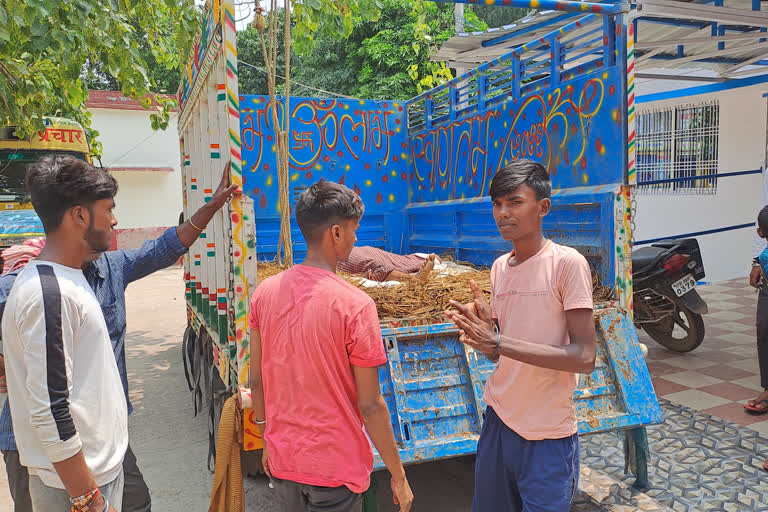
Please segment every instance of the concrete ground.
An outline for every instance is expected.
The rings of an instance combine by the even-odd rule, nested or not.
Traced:
[[[131,443],[152,494],[154,510],[176,512],[207,511],[213,478],[206,467],[208,446],[206,413],[193,417],[192,395],[188,392],[181,357],[181,338],[185,324],[181,270],[173,269],[160,272],[130,286],[127,292],[128,316],[127,354],[131,397],[136,411],[129,419]],[[715,287],[709,297],[714,315],[707,319],[707,338],[700,350],[682,357],[663,351],[641,333],[650,350],[649,364],[659,395],[688,408],[705,412],[765,433],[762,419],[747,425],[753,418],[743,418],[737,409],[745,394],[754,390],[756,369],[749,351],[755,347],[747,337],[752,335],[748,300],[754,297],[738,283]],[[470,510],[473,485],[473,457],[410,466],[407,471],[416,497],[415,510],[455,512]],[[605,495],[629,495],[618,470],[611,479],[606,473],[586,468],[582,471],[582,488],[591,489],[578,497],[574,510],[638,510],[646,507],[619,505],[607,506]],[[247,510],[251,512],[278,512],[277,499],[264,477],[245,479]],[[393,510],[387,475],[379,472],[379,511]],[[0,460],[0,511],[12,510],[4,468]],[[616,440],[600,436],[600,442],[614,451],[622,449]],[[582,460],[590,458],[590,442],[584,442]],[[653,502],[646,510],[665,510]],[[682,390],[671,385],[685,386]],[[639,499],[649,501],[643,494]],[[727,303],[739,304],[730,308]]]

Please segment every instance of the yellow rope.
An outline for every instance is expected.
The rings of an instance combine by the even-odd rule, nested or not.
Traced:
[[[209,512],[245,512],[244,494],[241,467],[239,435],[241,431],[242,421],[237,403],[237,397],[233,395],[226,401],[222,410],[218,431],[214,480],[210,503]]]
[[[290,74],[291,40],[290,36],[291,16],[291,0],[284,0],[284,41],[285,63],[285,101],[284,122],[285,128],[282,133],[283,141],[283,153],[279,178],[280,195],[281,231],[280,235],[285,255],[286,265],[293,266],[292,238],[291,234],[290,217],[291,204],[289,195],[290,151],[289,141],[291,113],[290,108]]]
[[[276,99],[277,37],[277,0],[272,0],[268,22],[263,18],[258,0],[255,0],[256,6],[256,14],[252,25],[259,31],[268,79],[268,91],[270,98],[269,108],[276,137],[277,150],[276,155],[278,176],[278,201],[280,213],[281,224],[277,253],[278,263],[283,264],[282,257],[283,252],[285,256],[285,265],[289,266],[293,265],[292,240],[290,226],[290,215],[291,207],[289,191],[289,171],[290,150],[289,146],[290,114],[289,108],[290,96],[290,0],[285,0],[284,11],[285,18],[284,35],[284,46],[286,67],[285,74],[285,109],[283,113],[283,120],[284,130],[279,120],[279,106]],[[269,26],[269,49],[265,41],[264,31]]]

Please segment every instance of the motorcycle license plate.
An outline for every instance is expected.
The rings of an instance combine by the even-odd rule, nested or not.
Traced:
[[[695,288],[696,282],[692,275],[688,274],[682,278],[677,281],[673,282],[671,286],[677,297],[681,297],[687,293]]]

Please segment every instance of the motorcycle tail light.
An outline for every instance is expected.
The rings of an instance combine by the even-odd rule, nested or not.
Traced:
[[[680,254],[674,254],[663,263],[663,267],[667,270],[666,274],[672,274],[680,272],[690,259],[690,255]]]

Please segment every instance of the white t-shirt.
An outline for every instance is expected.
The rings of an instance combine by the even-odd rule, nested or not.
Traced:
[[[2,321],[2,336],[13,425],[21,463],[48,486],[63,490],[64,486],[52,464],[68,459],[82,450],[86,463],[98,485],[107,484],[119,476],[128,442],[126,402],[104,318],[99,304],[81,270],[45,261],[31,261],[19,275],[9,295]]]

